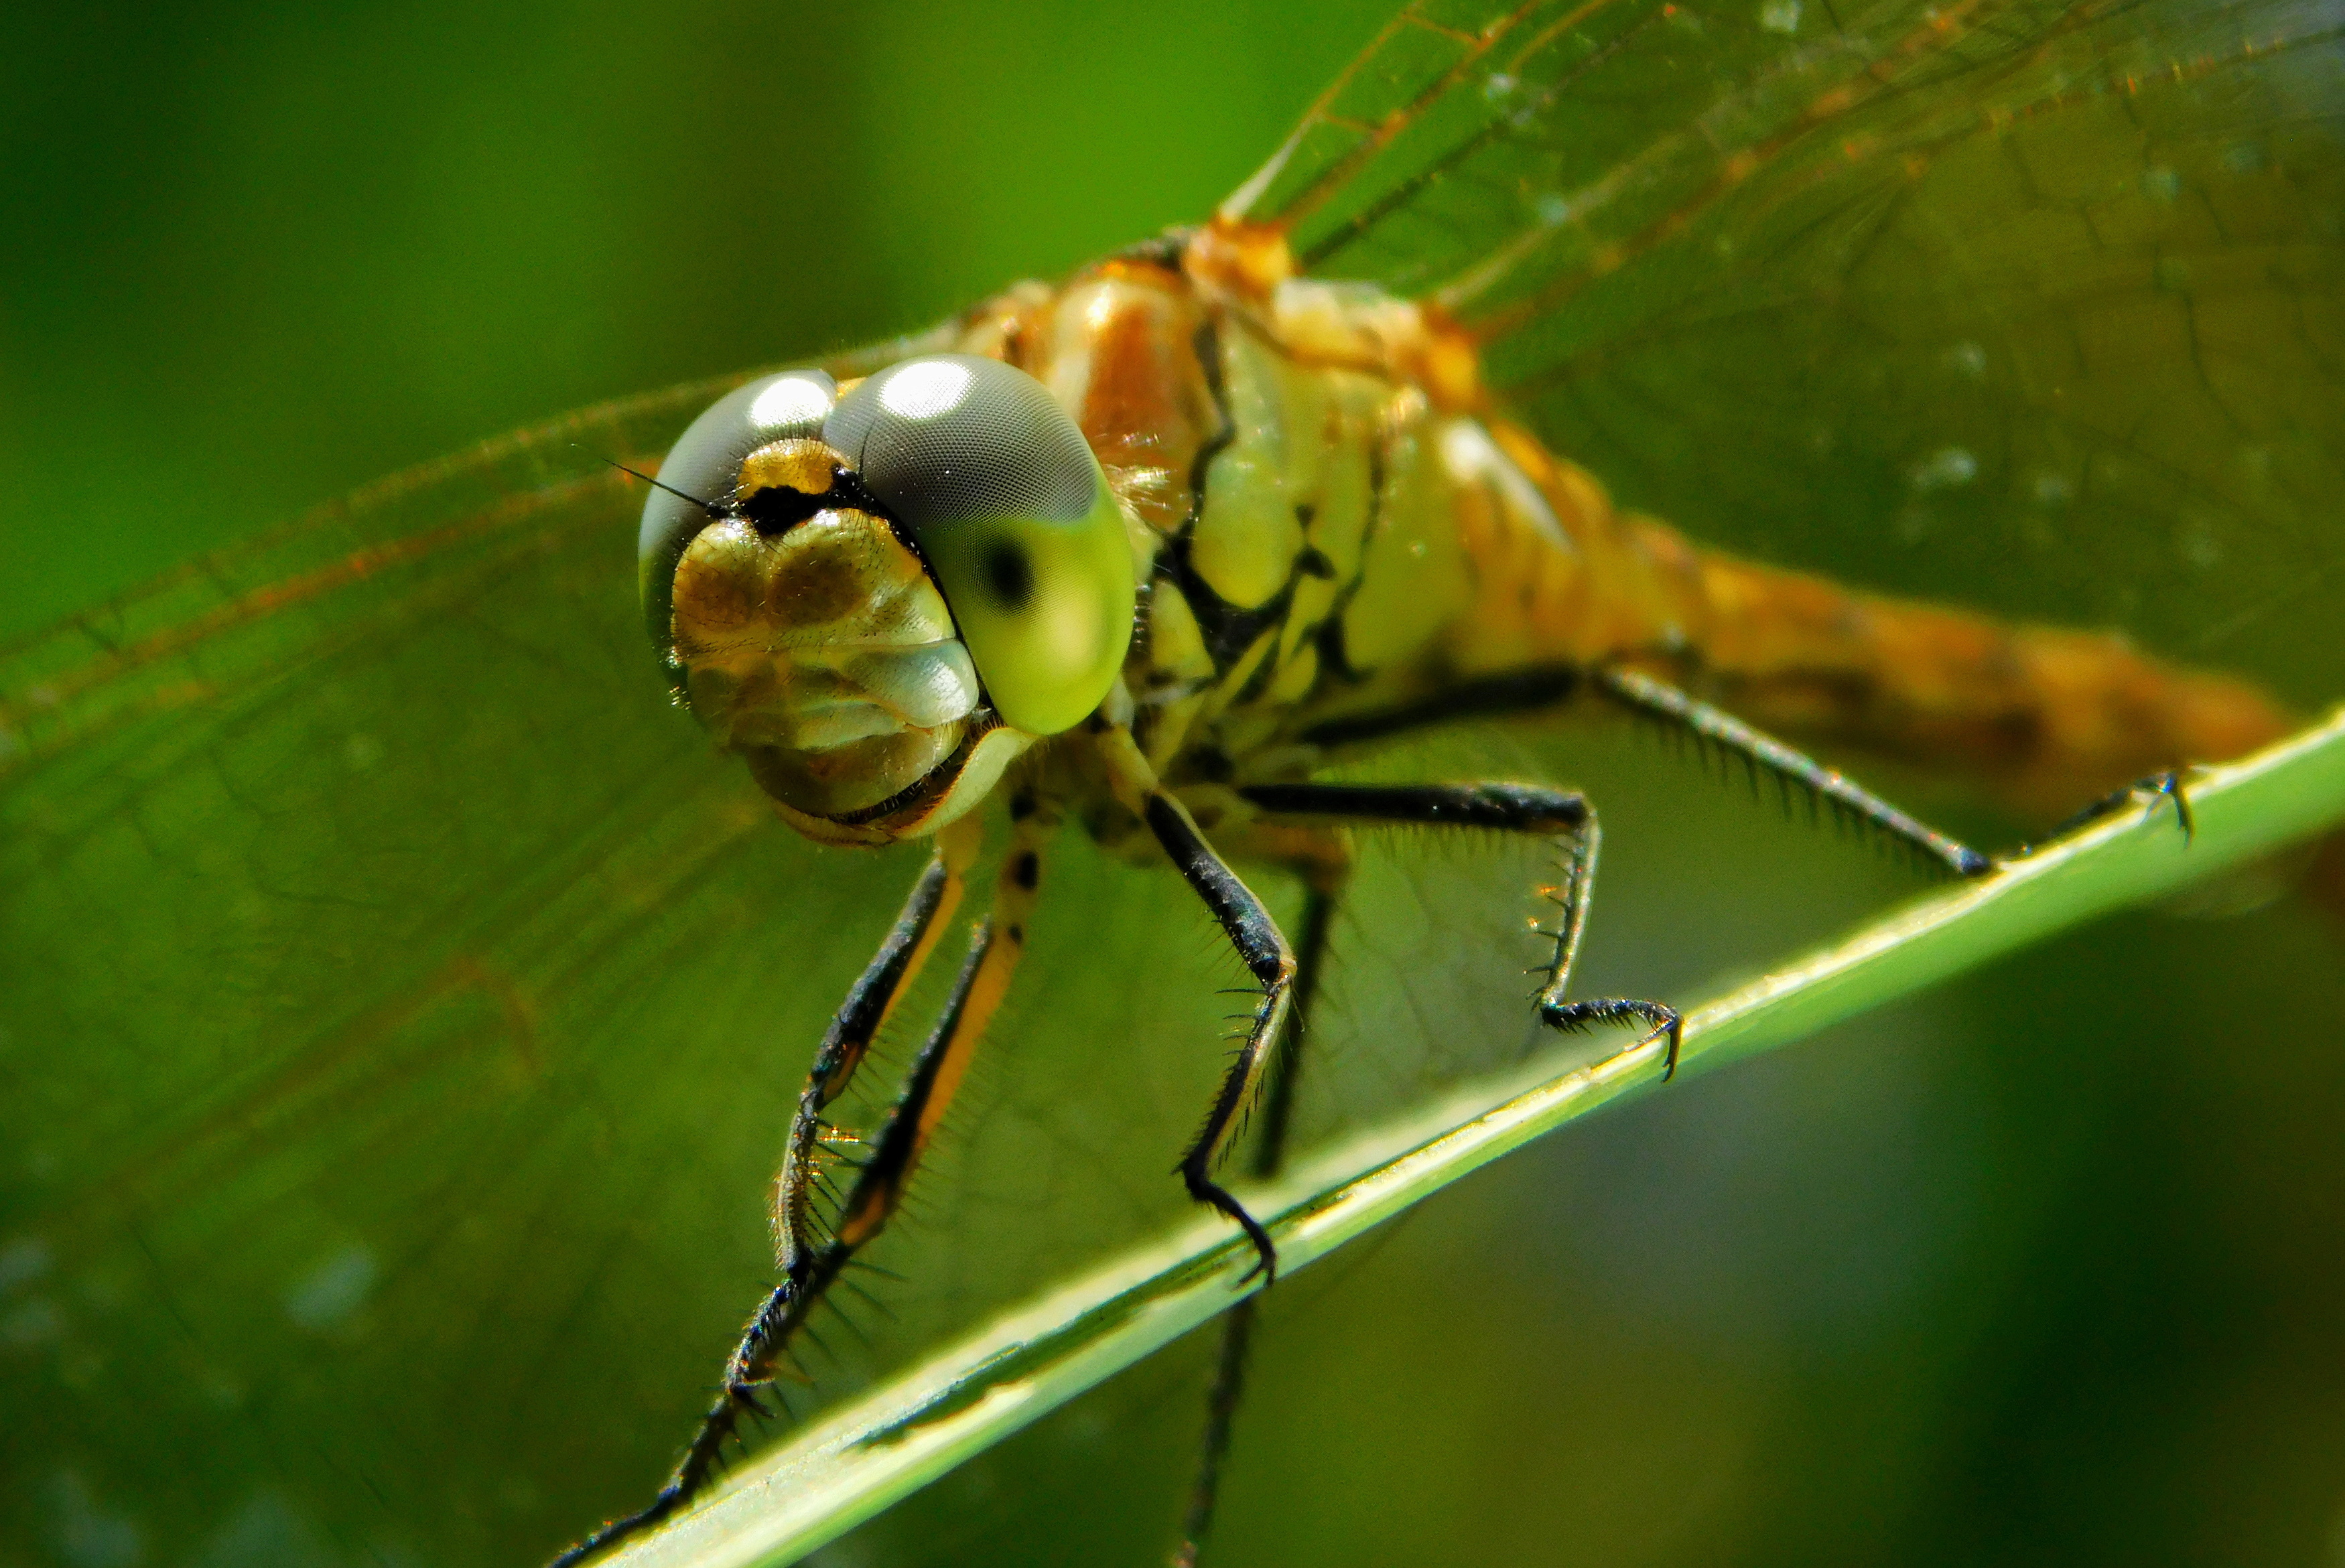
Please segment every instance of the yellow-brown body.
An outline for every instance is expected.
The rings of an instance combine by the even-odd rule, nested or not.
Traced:
[[[1136,703],[1135,736],[1167,781],[1307,767],[1302,734],[1345,714],[1437,703],[1462,681],[1549,665],[1623,666],[1652,673],[1792,740],[1908,762],[1964,778],[2015,811],[2042,821],[2159,770],[2239,755],[2286,733],[2289,716],[2253,684],[2157,661],[2114,635],[2003,623],[1953,609],[1878,596],[1700,549],[1663,522],[1615,509],[1598,480],[1502,417],[1481,389],[1472,342],[1427,311],[1370,290],[1290,278],[1276,234],[1223,228],[1093,267],[1056,288],[1021,285],[969,313],[957,347],[1005,358],[1041,379],[1075,415],[1127,506],[1153,541],[1125,682]]]

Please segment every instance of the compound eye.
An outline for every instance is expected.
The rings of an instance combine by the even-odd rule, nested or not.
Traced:
[[[820,369],[797,369],[756,379],[732,390],[703,411],[683,433],[664,460],[658,477],[665,489],[654,489],[645,505],[638,539],[639,591],[652,640],[665,654],[670,643],[673,582],[676,564],[694,537],[718,517],[731,515],[736,501],[735,490],[743,462],[754,452],[776,441],[795,438],[817,439],[836,403],[836,382]]]
[[[966,355],[931,355],[900,362],[853,387],[824,421],[823,437],[911,538],[929,563],[993,706],[1007,723],[1038,736],[1061,733],[1085,719],[1111,689],[1127,651],[1135,597],[1133,556],[1121,510],[1080,429],[1039,381],[1001,361]]]

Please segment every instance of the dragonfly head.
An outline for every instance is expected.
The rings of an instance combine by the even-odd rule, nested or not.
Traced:
[[[1129,643],[1135,599],[1133,551],[1121,509],[1081,432],[1038,381],[999,361],[956,354],[907,359],[842,390],[821,370],[789,371],[745,384],[704,411],[669,452],[641,525],[639,558],[647,622],[676,693],[725,748],[739,753],[788,821],[825,842],[878,844],[935,830],[980,801],[1020,752],[1084,720],[1112,689]]]

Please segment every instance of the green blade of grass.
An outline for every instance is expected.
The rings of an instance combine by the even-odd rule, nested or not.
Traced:
[[[1020,1309],[756,1456],[697,1508],[609,1560],[634,1568],[741,1568],[801,1557],[1239,1300],[1253,1254],[1219,1219],[1205,1219],[1153,1239]],[[1702,1069],[1792,1042],[1842,1018],[1917,990],[2090,917],[2183,888],[2345,819],[2345,709],[2325,722],[2247,761],[2199,774],[2189,791],[2197,834],[2187,845],[2169,805],[2120,813],[1986,879],[1938,893],[1689,1015],[1680,1070]],[[1661,1046],[1654,1043],[1568,1072],[1553,1059],[1460,1090],[1415,1114],[1355,1136],[1294,1168],[1277,1184],[1241,1194],[1254,1213],[1270,1219],[1284,1271],[1292,1272],[1499,1156],[1659,1078]]]

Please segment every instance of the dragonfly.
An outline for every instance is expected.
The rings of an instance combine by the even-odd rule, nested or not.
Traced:
[[[188,1445],[214,1437],[355,1453],[320,1356],[430,1384],[362,1416],[411,1430],[479,1398],[507,1410],[560,1380],[554,1316],[519,1336],[542,1359],[469,1378],[482,1336],[433,1320],[455,1356],[431,1358],[381,1318],[454,1282],[476,1309],[625,1320],[626,1338],[690,1339],[654,1289],[622,1297],[560,1259],[576,1238],[643,1239],[687,1257],[711,1235],[694,1168],[646,1158],[660,1123],[695,1126],[695,1152],[770,1146],[782,1101],[683,1092],[777,1075],[742,1057],[806,992],[842,991],[852,974],[775,976],[775,926],[843,930],[898,900],[878,867],[790,845],[765,802],[662,711],[613,553],[590,549],[640,497],[579,449],[649,469],[716,389],[702,387],[606,409],[398,480],[15,650],[10,663],[12,1042],[53,1038],[64,1019],[87,1051],[19,1105],[12,1139],[65,1175],[28,1192],[20,1271],[73,1280],[85,1302],[153,1292],[178,1321],[185,1385],[153,1424]],[[1773,18],[1655,7],[1623,13],[1403,14],[1227,214],[1233,268],[1282,269],[1247,226],[1274,231],[1301,278],[1367,279],[1456,325],[1499,403],[1555,453],[1707,540],[1786,560],[1852,522],[1817,514],[1815,491],[1924,558],[1940,597],[2002,553],[2028,553],[2013,614],[2129,623],[2163,646],[2236,621],[2270,636],[2334,561],[2335,399],[2273,407],[2272,387],[2325,387],[2316,329],[2335,292],[2333,117],[2280,112],[2330,83],[2321,17],[2269,8],[2213,21],[2180,8]],[[2125,181],[2060,193],[2058,161],[2114,120],[2133,140]],[[1695,61],[1709,80],[1702,113],[1660,131],[1619,116]],[[2179,378],[2169,319],[2226,320],[2239,359]],[[2059,808],[2135,771],[2106,778],[2004,776],[2015,804]],[[563,1058],[588,1017],[672,1071]],[[478,682],[527,687],[526,717],[454,725]],[[945,349],[928,338],[834,364],[833,386]],[[2270,677],[2302,702],[2336,689],[2294,649]],[[569,1402],[548,1453],[621,1424]],[[201,1486],[156,1500],[157,1518],[216,1519]],[[1755,444],[1800,456],[1755,475],[1712,455]],[[2051,258],[2141,262],[2051,288]],[[2201,293],[2191,278],[2247,248],[2263,264]],[[509,1224],[466,1225],[464,1196],[493,1188]],[[119,932],[101,955],[56,953],[55,932]],[[1185,273],[1188,254],[1157,246],[1121,263]],[[139,905],[206,912],[194,929],[138,918]],[[2069,537],[2116,538],[2085,562],[2058,547]],[[1685,375],[1704,342],[1736,371]],[[614,1154],[634,1181],[580,1184]],[[2229,432],[2218,455],[2188,433],[2214,423]],[[2254,569],[2188,573],[2253,549]],[[1926,761],[1976,762],[1969,736]],[[1910,591],[1885,552],[1871,576]],[[325,750],[330,776],[288,764]]]

